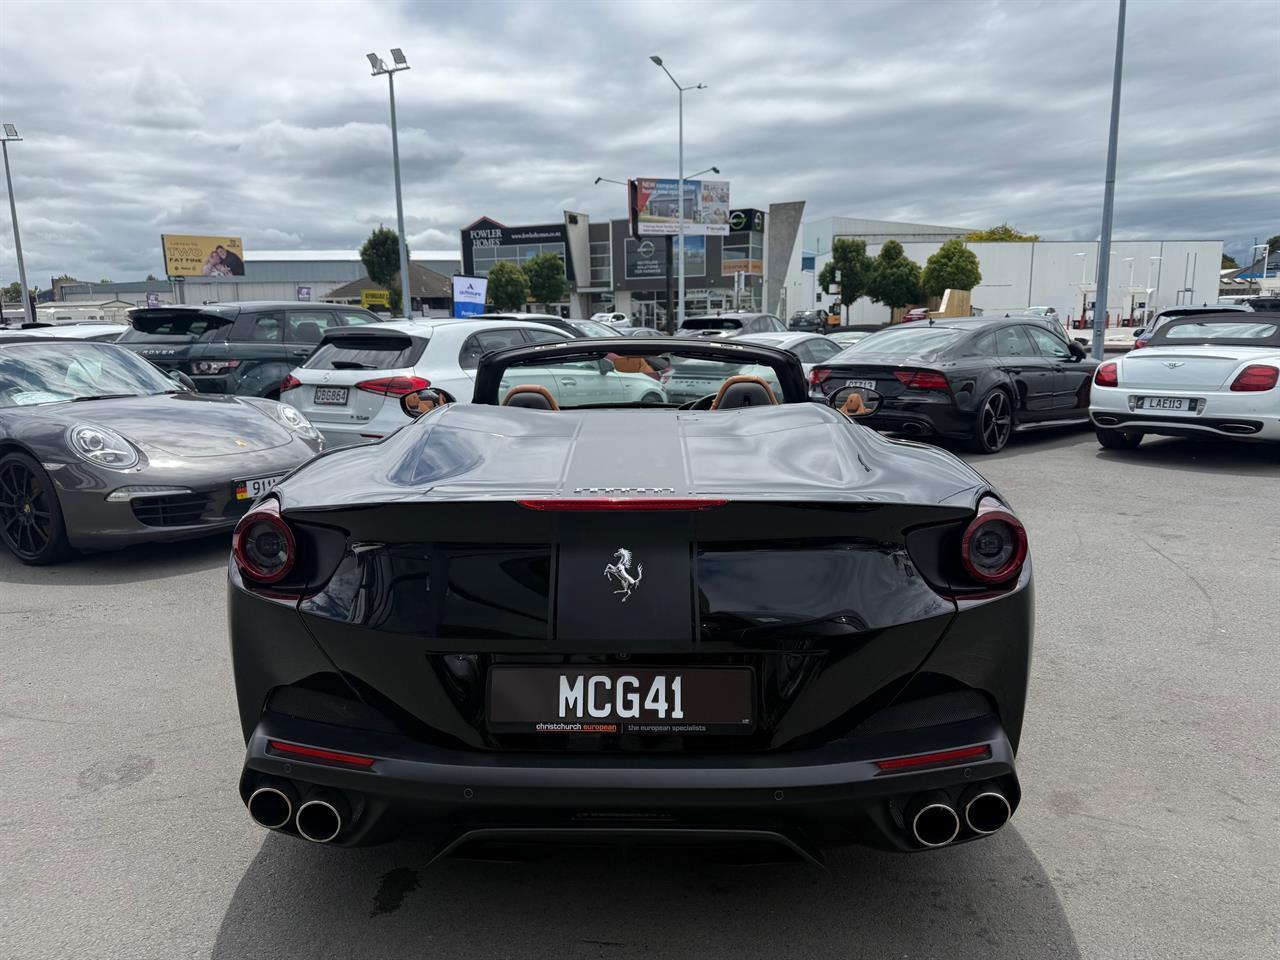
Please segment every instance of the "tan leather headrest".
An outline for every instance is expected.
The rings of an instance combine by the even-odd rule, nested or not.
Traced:
[[[771,388],[763,378],[753,375],[736,375],[726,379],[722,384],[710,408],[712,410],[721,409],[728,398],[730,407],[762,405],[777,405],[777,400]],[[758,402],[736,402],[747,399],[753,395],[761,397]],[[762,397],[758,391],[763,390]],[[759,390],[752,388],[757,386]]]
[[[864,414],[867,409],[864,401],[862,395],[855,392],[850,395],[840,409],[841,413],[854,417]]]
[[[521,384],[513,387],[507,392],[502,402],[502,406],[520,406],[555,411],[559,410],[558,404],[551,393],[545,386],[533,384]],[[525,396],[530,399],[518,399]]]

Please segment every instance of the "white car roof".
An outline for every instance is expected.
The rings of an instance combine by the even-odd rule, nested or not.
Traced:
[[[429,318],[392,321],[336,328],[340,335],[369,331],[394,331],[431,337],[439,330],[446,329],[450,332],[465,335],[487,329],[509,327],[513,320],[521,320],[520,327],[528,326],[564,335],[563,331],[557,328],[540,324],[524,322],[527,315],[514,315],[509,317],[477,319],[471,318]]]

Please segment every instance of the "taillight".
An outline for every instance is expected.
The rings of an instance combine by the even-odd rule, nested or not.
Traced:
[[[413,376],[396,376],[362,381],[355,384],[356,388],[363,391],[385,396],[401,396],[429,388],[431,383],[424,378]]]
[[[293,374],[287,374],[282,380],[279,387],[279,393],[283,393],[302,386],[301,381],[296,378]]]
[[[1133,348],[1134,350],[1143,348],[1147,345],[1145,341],[1140,339],[1135,340]]]
[[[1251,364],[1244,368],[1231,384],[1229,389],[1234,392],[1253,392],[1266,391],[1275,388],[1280,377],[1280,369],[1273,366],[1262,364]]]
[[[810,385],[817,386],[826,381],[831,376],[832,370],[825,368],[815,367],[810,371],[809,378]]]
[[[947,390],[949,385],[945,376],[934,371],[916,370],[899,370],[894,372],[895,377],[905,386],[910,389],[937,390]]]
[[[1108,362],[1102,364],[1096,369],[1094,379],[1094,384],[1098,386],[1107,387],[1118,387],[1118,365],[1114,362]]]
[[[1027,556],[1027,539],[1025,529],[1019,520],[992,500],[981,501],[976,516],[965,531],[962,542],[962,561],[965,571],[976,581],[983,584],[996,584],[1005,582],[1018,574]]]
[[[267,499],[254,508],[240,520],[233,534],[232,547],[235,560],[245,575],[257,583],[270,584],[283,579],[293,568],[297,551],[295,538],[287,523],[281,518],[278,500]]]

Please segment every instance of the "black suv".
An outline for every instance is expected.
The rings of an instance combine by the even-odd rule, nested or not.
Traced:
[[[178,371],[190,377],[200,392],[278,398],[280,381],[310,356],[328,329],[381,322],[378,316],[362,308],[288,301],[228,303],[130,310],[130,327],[116,341],[167,371]]]

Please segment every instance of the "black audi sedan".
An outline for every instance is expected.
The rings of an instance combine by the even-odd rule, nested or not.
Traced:
[[[228,611],[235,684],[246,751],[238,792],[256,824],[316,843],[366,845],[407,831],[431,839],[438,854],[478,841],[762,844],[815,858],[826,845],[860,842],[906,852],[977,840],[1002,828],[1021,799],[1014,759],[1022,728],[1033,624],[1032,574],[1024,528],[1005,499],[971,467],[941,448],[886,438],[858,422],[876,398],[853,387],[812,403],[800,361],[788,351],[741,341],[621,338],[526,345],[482,357],[470,405],[420,390],[401,401],[412,422],[382,442],[325,453],[274,487],[240,523],[233,538]],[[541,382],[550,368],[577,379],[606,376],[613,356],[642,361],[654,351],[725,370],[722,383],[680,404],[557,399]]]
[[[1013,432],[1041,427],[1088,422],[1090,387],[1097,361],[1088,358],[1081,345],[1068,339],[1059,324],[1028,317],[1008,318],[973,317],[911,322],[873,333],[810,372],[811,391],[815,397],[827,397],[848,386],[877,392],[880,405],[864,422],[876,429],[918,437],[942,436],[966,441],[977,452],[994,453],[1004,448]]]

